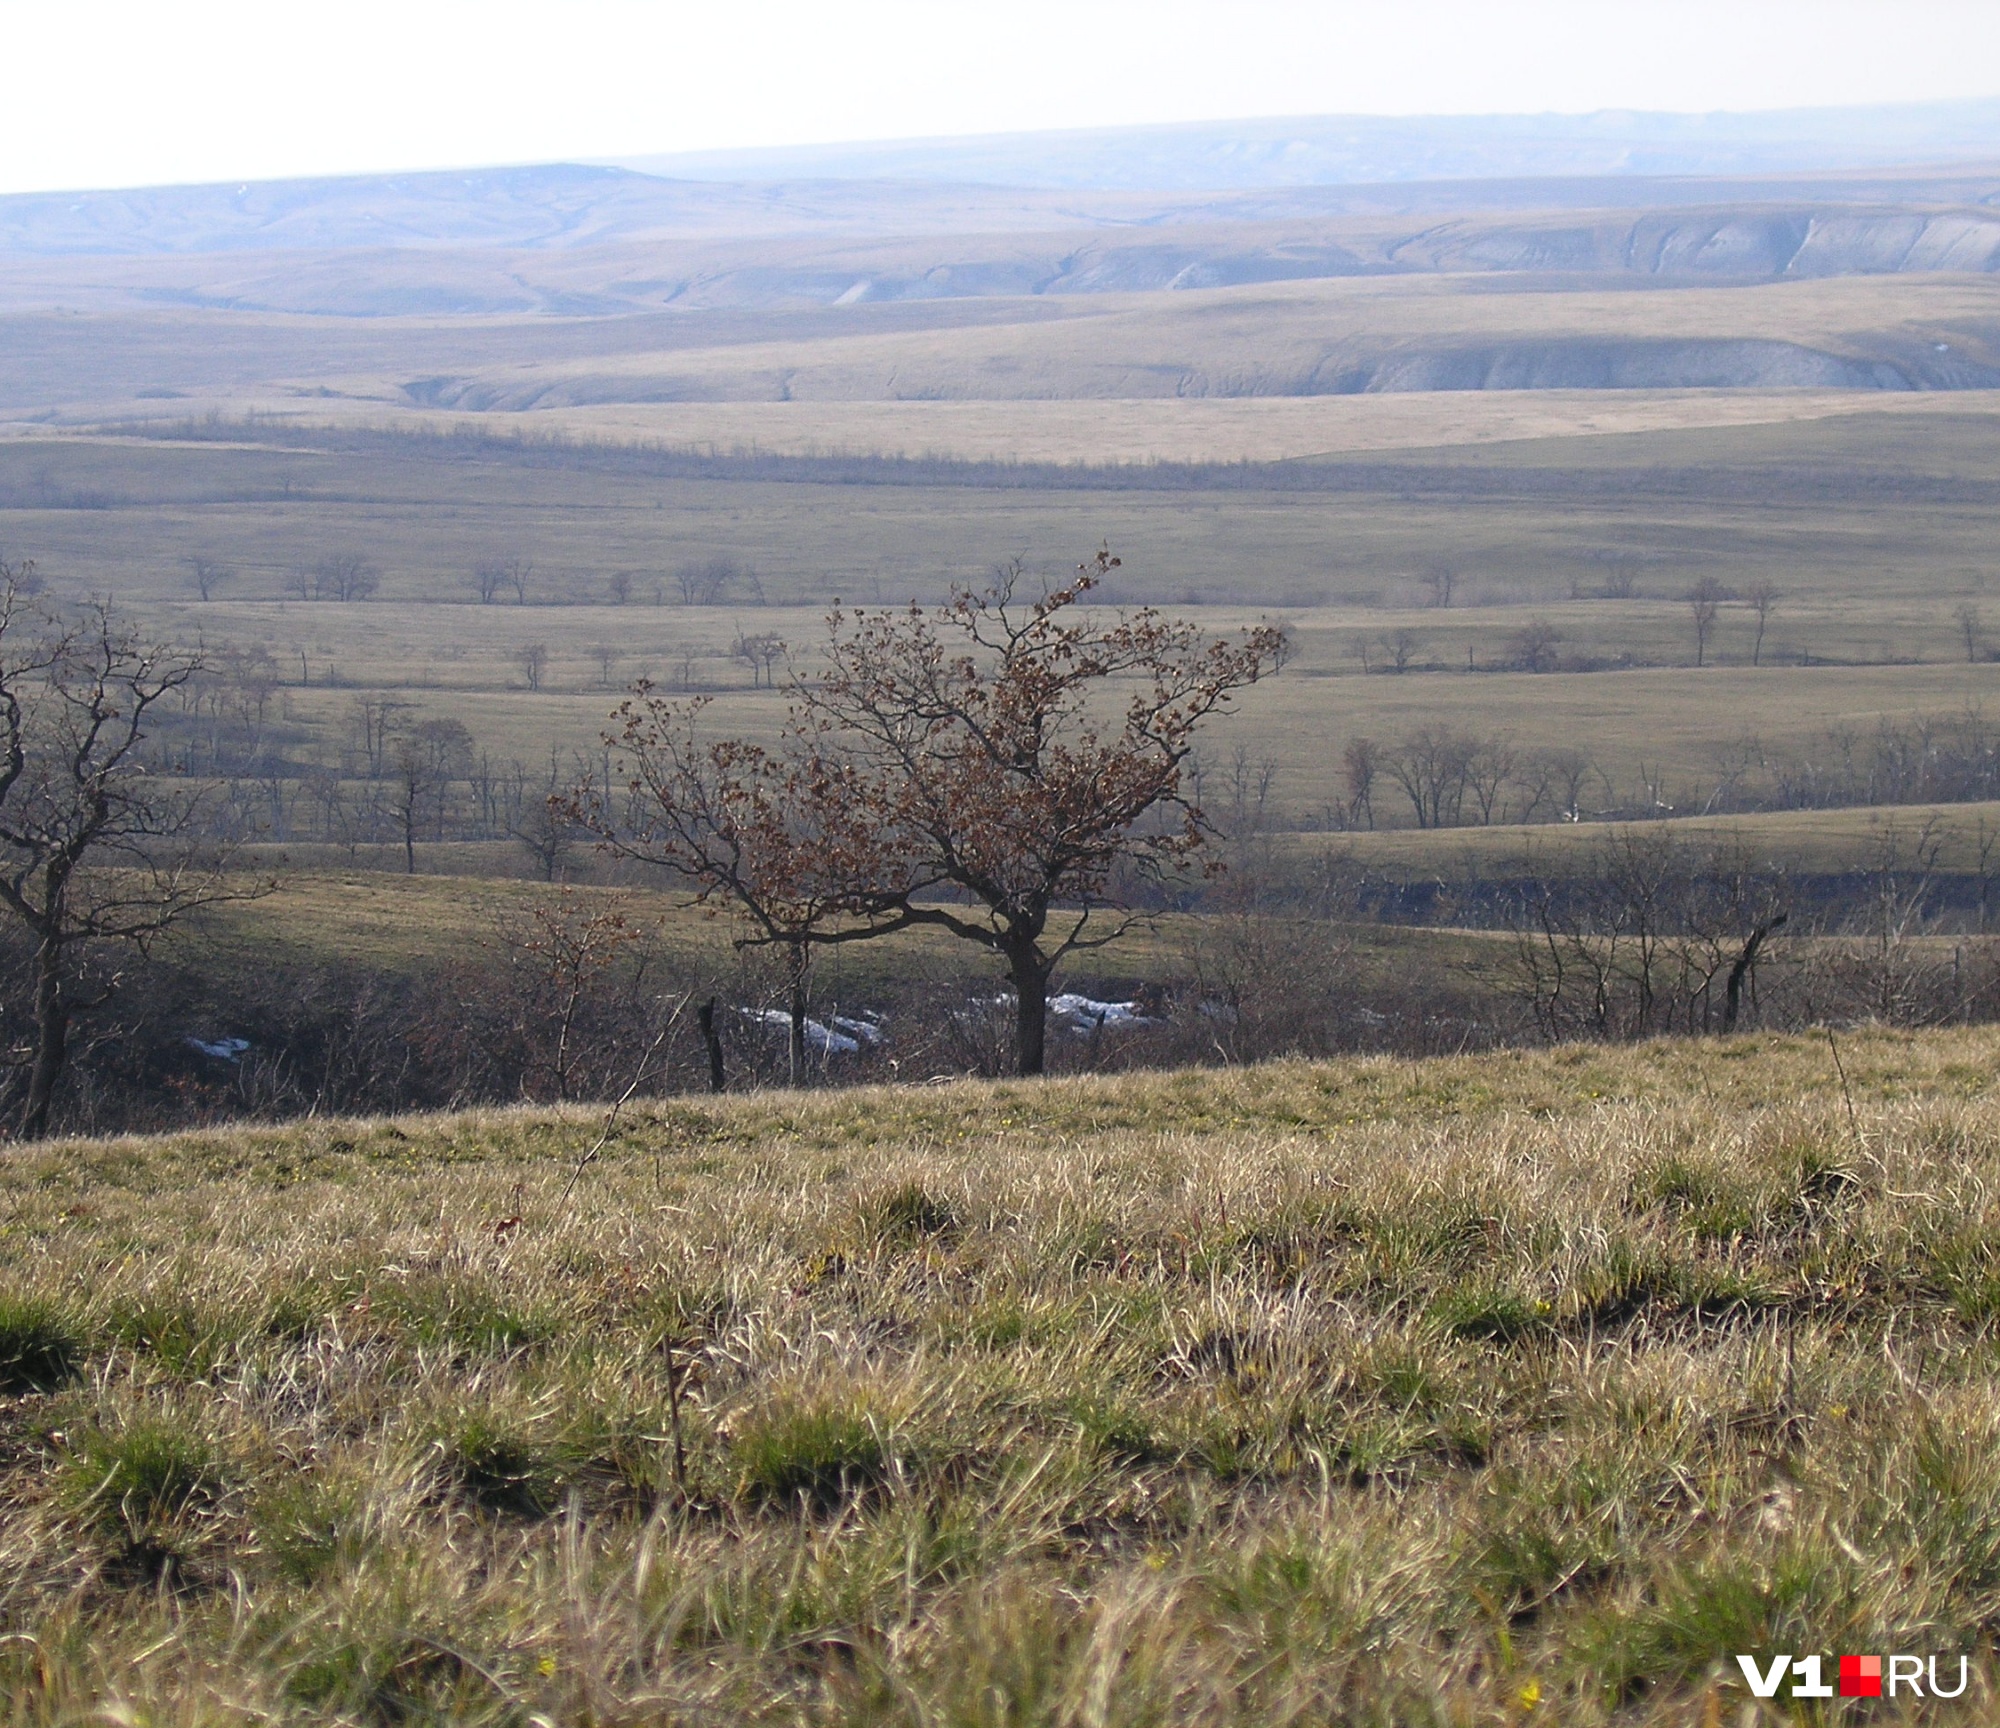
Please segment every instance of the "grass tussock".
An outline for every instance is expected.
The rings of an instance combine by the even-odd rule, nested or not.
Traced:
[[[0,1294],[0,1392],[50,1391],[73,1377],[83,1354],[82,1341],[56,1305],[45,1301]]]
[[[638,1112],[569,1187],[597,1126],[582,1112],[499,1113],[18,1149],[0,1174],[0,1711],[11,1722],[1102,1724],[1757,1722],[1735,1652],[1970,1652],[1975,1711],[1992,1711],[1990,1637],[2000,1618],[2000,1091],[2000,1034],[1851,1037],[1845,1092],[1821,1045],[1776,1039],[932,1090],[760,1096]]]

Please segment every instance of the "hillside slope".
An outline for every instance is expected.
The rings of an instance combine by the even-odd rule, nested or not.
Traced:
[[[1734,1653],[1873,1651],[1970,1656],[1983,1698],[2000,1512],[1993,1332],[2000,1310],[2000,1033],[1982,1030],[1481,1057],[635,1105],[611,1125],[587,1110],[348,1122],[15,1150],[1,1171],[0,1698],[9,1722],[297,1720],[1226,1723],[1721,1720],[1746,1702]]]
[[[553,184],[531,197],[410,198],[401,185],[287,203],[284,188],[244,189],[271,196],[234,227],[158,194],[104,195],[109,211],[78,205],[75,233],[0,198],[0,305],[181,305],[228,311],[371,317],[549,314],[603,318],[664,309],[758,310],[1166,291],[1361,277],[1502,276],[1529,287],[1653,287],[1877,275],[1992,274],[2000,267],[2000,213],[1976,200],[1997,191],[1983,179],[1938,202],[1716,201],[1663,211],[1622,206],[1495,215],[1470,207],[1393,217],[1248,211],[1225,199],[1187,208],[1061,208],[1033,193],[996,208],[991,197],[945,198],[926,188],[669,186],[594,203]]]

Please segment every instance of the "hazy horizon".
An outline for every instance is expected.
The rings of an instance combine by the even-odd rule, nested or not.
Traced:
[[[1416,0],[1391,14],[1362,4],[1245,0],[1226,14],[1202,0],[1022,0],[1005,8],[862,0],[835,13],[794,0],[769,0],[725,13],[675,0],[489,0],[356,1],[338,14],[206,0],[168,11],[129,0],[84,0],[65,9],[7,5],[10,48],[23,71],[0,169],[0,194],[255,182],[527,165],[914,148],[1144,127],[1249,127],[1328,121],[1380,123],[1664,117],[1687,121],[1922,109],[1999,102],[2000,11],[1963,0],[1770,0],[1748,7],[1711,0],[1641,0],[1613,9],[1577,0]]]
[[[1878,168],[1941,167],[2000,160],[2000,95],[1948,101],[1750,109],[1612,109],[1390,114],[1328,113],[826,140],[735,149],[554,155],[503,161],[410,164],[380,169],[67,186],[0,193],[6,199],[88,197],[228,186],[273,186],[503,173],[562,166],[614,168],[661,178],[723,182],[835,179],[902,180],[1010,187],[1178,190],[1351,185],[1443,180],[1837,173]],[[1151,177],[1129,157],[1134,148],[1177,144],[1205,150],[1220,172],[1198,179],[1182,166]],[[1064,159],[1065,148],[1097,154]]]

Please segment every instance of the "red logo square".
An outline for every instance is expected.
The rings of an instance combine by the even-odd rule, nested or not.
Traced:
[[[1839,1695],[1845,1697],[1881,1697],[1883,1692],[1883,1664],[1880,1656],[1841,1655],[1839,1659]]]

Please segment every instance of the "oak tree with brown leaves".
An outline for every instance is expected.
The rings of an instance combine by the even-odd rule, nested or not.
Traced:
[[[1103,549],[1066,584],[1023,600],[1024,572],[1012,567],[984,592],[959,591],[946,606],[833,613],[822,667],[794,677],[792,713],[778,751],[740,742],[700,745],[690,710],[641,692],[621,712],[623,731],[609,736],[632,766],[633,817],[617,846],[665,862],[745,911],[765,941],[786,945],[801,981],[813,945],[931,927],[979,945],[1003,960],[1016,997],[1015,1059],[1020,1074],[1044,1071],[1050,978],[1065,957],[1115,941],[1129,921],[1093,922],[1123,876],[1162,876],[1193,861],[1211,832],[1183,777],[1200,726],[1284,660],[1285,635],[1269,625],[1219,639],[1149,608],[1103,615],[1084,603],[1120,561]],[[794,994],[795,1058],[803,1015],[803,983]]]
[[[800,690],[801,705],[824,750],[840,752],[865,798],[868,822],[888,854],[902,925],[937,928],[986,948],[1003,960],[1016,996],[1015,1065],[1024,1076],[1044,1071],[1049,979],[1066,956],[1117,940],[1127,921],[1092,927],[1119,874],[1163,875],[1192,861],[1211,833],[1182,779],[1200,725],[1283,661],[1285,635],[1269,625],[1220,639],[1150,608],[1101,616],[1084,603],[1120,561],[1102,550],[1066,583],[1023,602],[1021,569],[1011,567],[984,593],[960,591],[943,608],[835,614],[825,670]]]

